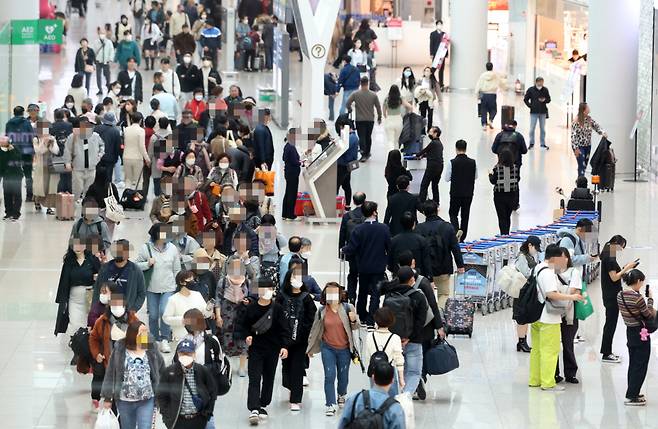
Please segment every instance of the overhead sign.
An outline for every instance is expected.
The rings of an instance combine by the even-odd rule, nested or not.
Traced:
[[[61,44],[63,41],[63,24],[61,20],[57,19],[49,20],[44,19],[40,20],[11,20],[11,45],[48,44]]]

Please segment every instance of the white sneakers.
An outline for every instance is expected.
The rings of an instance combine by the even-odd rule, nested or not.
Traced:
[[[309,380],[307,376],[303,376],[303,386],[306,387],[310,385]]]
[[[160,344],[160,351],[163,353],[169,353],[171,352],[171,348],[169,344],[169,341],[165,340],[162,340]]]
[[[325,415],[330,417],[335,416],[337,410],[335,405],[330,405],[326,407]]]
[[[252,410],[249,416],[249,422],[251,426],[257,426],[259,423],[259,411],[257,410]]]
[[[301,404],[297,403],[291,403],[290,406],[290,411],[294,412],[298,412],[301,411]]]
[[[561,392],[565,390],[565,388],[564,386],[556,385],[550,388],[541,388],[542,391],[553,392]]]
[[[337,400],[338,406],[339,408],[343,408],[345,404],[346,400],[346,399],[345,395],[339,395]]]
[[[609,354],[602,357],[601,361],[605,363],[621,363],[621,358],[618,356],[613,354]]]

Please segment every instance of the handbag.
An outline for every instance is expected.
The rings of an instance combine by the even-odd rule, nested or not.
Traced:
[[[584,302],[577,301],[574,303],[575,313],[575,317],[579,320],[584,320],[593,314],[594,310],[592,302],[587,290],[586,282],[583,280],[582,285],[581,293],[585,300]]]
[[[113,189],[112,184],[109,185],[108,196],[104,200],[106,206],[106,210],[105,217],[111,221],[118,224],[125,219],[125,215],[122,206],[118,202],[114,193]]]
[[[347,166],[348,171],[351,172],[358,169],[360,167],[360,163],[358,160],[354,160],[354,161],[349,162]]]
[[[621,294],[623,304],[626,309],[631,316],[642,323],[649,333],[652,333],[658,330],[658,320],[656,317],[649,319],[645,319],[640,315],[638,316],[631,312],[625,300],[623,290]]]
[[[445,374],[455,369],[459,368],[459,362],[457,353],[455,347],[451,345],[445,340],[437,338],[434,342],[431,348],[427,352],[424,357],[424,367],[429,375],[438,375]]]
[[[252,325],[252,330],[255,335],[261,335],[269,331],[272,325],[273,308],[274,307],[273,303],[263,316]]]
[[[49,159],[48,165],[48,169],[51,174],[60,174],[68,172],[63,156],[57,156],[51,155]]]
[[[84,72],[87,73],[93,73],[95,70],[95,65],[85,64],[84,68]]]
[[[184,376],[184,383],[192,399],[192,401],[198,413],[202,408],[203,410],[203,399],[198,395],[194,395],[188,383],[186,378]]]

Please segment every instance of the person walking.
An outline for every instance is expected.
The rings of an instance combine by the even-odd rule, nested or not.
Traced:
[[[96,95],[98,96],[102,96],[105,88],[109,93],[111,81],[111,65],[114,61],[115,51],[114,45],[111,40],[108,40],[106,34],[99,26],[97,30],[98,39],[95,41],[93,49],[95,53],[96,69],[96,80],[98,91]],[[102,78],[105,77],[105,85],[102,84]]]
[[[141,73],[137,70],[138,62],[136,58],[131,57],[126,60],[126,69],[120,71],[116,80],[121,84],[121,90],[120,95],[126,98],[131,98],[137,103],[143,102],[143,82]]]
[[[537,122],[539,122],[540,130],[540,143],[542,148],[549,149],[545,140],[545,122],[548,117],[548,110],[547,106],[551,101],[549,90],[544,85],[544,79],[538,76],[535,80],[535,85],[527,89],[524,98],[524,103],[530,110],[530,126],[529,149],[534,148],[535,138],[535,133]]]
[[[353,168],[353,163],[358,160],[359,152],[359,140],[354,128],[353,122],[349,120],[343,121],[337,120],[335,124],[336,132],[340,136],[342,129],[345,125],[349,126],[349,136],[348,149],[337,161],[337,195],[338,195],[341,187],[343,188],[345,201],[348,205],[347,210],[352,197],[351,176],[351,172]]]
[[[492,152],[497,155],[506,150],[512,152],[514,162],[520,171],[522,164],[522,156],[527,153],[527,147],[523,135],[516,131],[518,121],[512,120],[503,126],[503,130],[497,134],[492,145]]]
[[[348,264],[347,287],[348,301],[353,304],[356,302],[357,294],[358,270],[355,255],[349,258],[342,254],[342,249],[349,241],[352,233],[357,226],[364,222],[365,218],[362,212],[362,206],[366,201],[366,194],[362,192],[357,192],[352,196],[354,207],[352,210],[346,212],[342,217],[339,232],[338,247],[340,256],[345,258]]]
[[[22,165],[16,165],[21,167],[22,173],[18,185],[20,192],[20,182],[22,182],[22,177],[25,177],[26,198],[26,202],[33,202],[33,181],[32,177],[34,150],[33,143],[33,139],[35,132],[28,118],[25,117],[25,108],[19,105],[14,107],[13,112],[13,117],[5,124],[5,134],[8,138],[9,145],[4,147],[12,146],[16,152],[9,151],[12,155],[17,153],[20,157]]]
[[[440,141],[441,129],[435,126],[429,129],[428,136],[431,142],[417,154],[417,159],[427,158],[427,164],[420,186],[419,201],[422,202],[426,200],[428,196],[428,189],[431,184],[432,191],[432,198],[438,205],[440,201],[439,190],[439,184],[443,171],[443,143]]]
[[[609,363],[621,363],[621,358],[617,355],[613,354],[612,349],[613,338],[615,333],[619,314],[619,308],[617,304],[617,296],[622,290],[621,281],[625,274],[636,268],[638,263],[634,261],[627,263],[622,269],[617,260],[618,254],[625,248],[627,243],[625,238],[620,235],[614,235],[604,246],[599,257],[601,261],[601,288],[603,304],[605,309],[605,320],[600,351],[602,358],[602,362]]]
[[[358,332],[359,324],[354,306],[347,302],[348,298],[344,288],[335,282],[328,282],[323,290],[320,300],[321,307],[318,311],[310,332],[307,353],[311,359],[316,352],[321,354],[324,370],[325,416],[334,416],[338,408],[342,408],[345,403],[349,379],[349,369],[353,350],[355,350],[354,331]],[[338,381],[337,390],[335,384],[336,378]]]
[[[358,225],[350,235],[348,244],[341,250],[348,258],[355,257],[359,275],[359,283],[357,307],[357,312],[361,321],[370,327],[374,326],[373,316],[379,305],[379,294],[378,285],[381,280],[385,279],[386,266],[390,249],[391,237],[388,226],[377,221],[377,213],[378,207],[377,203],[370,201],[365,201],[361,208],[362,213],[365,219],[362,224]],[[368,306],[368,296],[370,301]]]
[[[147,152],[145,141],[145,131],[143,127],[142,114],[134,111],[131,115],[131,125],[124,129],[124,146],[123,159],[125,171],[125,182],[127,188],[137,190],[138,182],[142,179],[142,186],[146,180],[143,176],[143,171],[144,165],[150,168],[150,158]]]
[[[385,119],[385,127],[387,139],[387,144],[392,144],[395,149],[399,149],[399,138],[402,131],[402,120],[403,114],[405,114],[413,109],[412,105],[404,99],[401,96],[400,88],[395,84],[390,87],[387,97],[384,99],[383,108],[383,115]]]
[[[414,228],[416,224],[416,214],[408,211],[403,213],[400,220],[401,232],[391,239],[391,250],[389,254],[388,265],[388,270],[393,273],[397,272],[399,268],[399,258],[406,253],[411,253],[416,262],[415,268],[417,272],[428,278],[432,279],[431,264],[431,255],[428,240],[415,232]]]
[[[416,86],[414,92],[414,96],[418,104],[421,117],[425,120],[427,132],[431,129],[433,123],[434,101],[439,100],[441,96],[438,82],[437,82],[432,69],[429,67],[425,67],[423,71],[423,75],[420,81]]]
[[[396,149],[392,149],[388,154],[387,161],[384,172],[384,176],[388,184],[386,197],[389,198],[393,195],[398,192],[397,185],[397,179],[403,175],[409,178],[409,182],[413,180],[413,177],[410,171],[405,168],[402,163],[402,153]]]
[[[274,147],[272,133],[269,127],[271,120],[271,113],[270,109],[266,108],[262,110],[262,119],[254,129],[253,133],[254,155],[254,165],[262,170],[270,171],[272,168],[274,160]]]
[[[358,70],[351,62],[351,57],[345,56],[343,59],[344,67],[340,70],[337,85],[337,92],[342,88],[343,90],[343,96],[339,112],[339,116],[345,114],[347,106],[347,101],[353,92],[359,89],[360,75]]]
[[[123,33],[123,38],[117,43],[115,51],[114,62],[119,64],[121,71],[125,71],[127,68],[128,59],[133,58],[138,66],[141,62],[141,55],[139,45],[134,41],[133,36],[130,30],[125,30]]]
[[[591,118],[589,105],[583,102],[579,104],[577,118],[572,124],[571,135],[571,146],[577,161],[578,167],[578,176],[584,176],[587,165],[588,165],[591,151],[591,143],[592,131],[596,132],[604,138],[607,138],[607,133],[601,129],[598,123]]]
[[[417,196],[409,193],[409,180],[407,176],[401,175],[396,182],[398,192],[389,198],[384,218],[384,222],[389,228],[392,238],[403,231],[401,220],[405,213],[410,213],[415,221],[415,216],[418,206],[419,201]]]
[[[41,211],[45,205],[47,214],[54,214],[54,210],[58,183],[60,179],[60,175],[50,170],[52,163],[52,156],[59,156],[59,148],[54,136],[50,134],[48,122],[38,121],[36,127],[36,135],[33,139],[33,147],[35,152],[34,159],[33,184],[34,205],[37,212]]]
[[[499,229],[501,235],[508,235],[511,227],[511,216],[514,210],[518,207],[519,195],[519,187],[518,168],[514,162],[512,153],[509,151],[502,151],[498,157],[498,162],[489,175],[489,181],[494,187],[494,203],[498,219]]]
[[[282,206],[282,218],[285,220],[295,220],[297,217],[294,212],[294,208],[296,201],[299,184],[299,177],[301,173],[302,162],[298,151],[296,147],[296,140],[298,136],[301,137],[301,133],[295,128],[290,128],[288,131],[283,151],[284,173],[284,177],[286,182],[286,186]]]
[[[498,73],[493,71],[493,65],[490,61],[485,64],[486,71],[481,74],[475,88],[475,93],[478,98],[479,109],[481,117],[481,126],[485,132],[487,128],[494,129],[493,122],[497,112],[497,90],[503,91],[506,89],[505,78]]]
[[[92,130],[92,126],[86,118],[80,118],[73,121],[74,128],[74,132],[67,138],[63,157],[67,170],[72,171],[73,193],[75,199],[81,200],[83,191],[89,188],[94,181],[96,165],[100,162],[104,154],[104,143],[100,136]]]
[[[652,289],[645,285],[645,276],[643,272],[637,269],[633,269],[624,275],[623,279],[627,286],[625,290],[618,293],[617,298],[618,307],[627,328],[627,345],[629,353],[628,382],[624,404],[630,406],[646,406],[646,398],[640,391],[646,377],[651,351],[651,339],[646,327],[648,321],[656,318],[656,311],[653,306],[654,303]]]
[[[193,98],[193,91],[202,85],[201,77],[201,73],[198,67],[192,63],[192,55],[188,53],[183,55],[183,61],[176,67],[176,71],[180,84],[180,100],[183,105],[185,104]]]
[[[82,38],[80,41],[80,48],[77,50],[74,65],[74,71],[78,74],[83,75],[85,79],[85,87],[87,95],[89,95],[91,76],[94,71],[96,59],[94,50],[89,47],[88,39]]]
[[[170,326],[172,333],[172,337],[173,341],[178,342],[182,341],[187,334],[186,323],[184,316],[187,311],[193,309],[200,310],[206,318],[210,318],[211,312],[206,309],[207,305],[201,292],[200,284],[196,279],[194,273],[189,271],[179,271],[176,275],[176,292],[168,300],[162,315],[162,321]]]
[[[143,27],[141,29],[141,39],[146,71],[154,70],[154,64],[159,52],[158,45],[163,37],[162,32],[157,24],[153,22],[147,17],[144,21]]]
[[[414,93],[416,85],[416,80],[412,68],[408,66],[403,68],[402,75],[397,83],[401,94],[402,99],[411,105],[415,103]]]
[[[352,104],[355,104],[356,110],[355,118],[357,133],[359,137],[360,150],[362,155],[360,161],[365,162],[371,157],[372,135],[375,119],[374,111],[376,110],[377,114],[377,123],[381,125],[382,111],[380,103],[376,93],[369,89],[369,78],[366,76],[360,78],[360,89],[350,95],[347,101],[347,108],[350,113],[352,109]]]
[[[476,161],[466,155],[467,146],[467,142],[463,140],[458,140],[455,145],[456,155],[447,165],[444,174],[445,181],[450,182],[450,198],[449,213],[450,221],[456,231],[462,231],[459,240],[461,242],[465,241],[467,234],[470,215],[470,209],[473,198],[475,182],[478,178]]]

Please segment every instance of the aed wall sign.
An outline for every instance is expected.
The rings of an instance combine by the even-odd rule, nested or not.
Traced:
[[[62,40],[63,26],[62,21],[57,19],[51,20],[41,19],[43,20],[11,20],[11,45],[46,44],[61,44]]]

